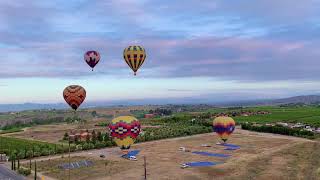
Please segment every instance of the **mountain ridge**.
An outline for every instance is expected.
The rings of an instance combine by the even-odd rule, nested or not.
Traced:
[[[82,108],[103,107],[108,107],[124,105],[126,106],[137,105],[148,105],[152,104],[156,105],[175,104],[210,104],[220,106],[238,106],[273,105],[277,105],[295,103],[303,103],[305,104],[320,103],[320,95],[299,95],[301,96],[296,96],[284,98],[274,99],[268,99],[246,100],[230,101],[214,102],[209,99],[186,98],[164,99],[152,99],[134,100],[130,100],[124,101],[126,100],[107,102],[109,101],[101,102],[92,102],[86,103],[81,106]],[[27,110],[48,109],[64,109],[68,108],[67,104],[63,103],[32,103],[26,102],[28,103],[14,104],[0,104],[0,112],[10,112]],[[175,101],[174,103],[171,101]]]

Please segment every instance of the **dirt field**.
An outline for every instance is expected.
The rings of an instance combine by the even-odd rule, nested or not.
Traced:
[[[206,134],[189,137],[170,139],[143,143],[132,146],[132,149],[140,149],[141,151],[137,157],[139,161],[131,161],[123,159],[119,157],[121,153],[118,148],[111,148],[73,153],[71,161],[76,161],[82,159],[88,159],[94,161],[95,165],[89,168],[83,168],[75,170],[71,170],[71,179],[143,179],[143,156],[147,156],[148,179],[196,180],[209,179],[241,179],[245,180],[250,179],[317,179],[320,175],[320,143],[304,139],[277,135],[257,133],[240,130],[237,130],[231,138],[229,143],[240,145],[240,149],[233,151],[226,151],[220,146],[214,145],[219,139],[213,134]],[[51,161],[47,161],[49,157],[38,159],[39,170],[45,175],[55,179],[67,179],[68,171],[58,170],[57,165],[67,161],[67,157],[62,159],[61,156],[50,157]],[[192,151],[204,151],[218,153],[231,154],[230,158],[223,158],[202,156],[188,152],[179,152],[178,150],[181,145]],[[204,161],[223,162],[223,164],[209,167],[192,167],[185,169],[180,169],[180,164],[194,161]],[[211,147],[200,147],[205,143],[213,146]],[[106,155],[106,158],[99,158],[100,153]]]
[[[106,128],[102,127],[95,127],[94,125],[100,122],[104,122],[108,121],[104,118],[95,118],[84,124],[61,124],[43,125],[39,125],[27,128],[25,128],[23,132],[21,132],[5,134],[5,136],[27,139],[43,141],[53,143],[58,143],[63,137],[65,133],[65,132],[69,132],[72,130],[88,129],[90,130],[94,129],[102,132],[106,131]]]

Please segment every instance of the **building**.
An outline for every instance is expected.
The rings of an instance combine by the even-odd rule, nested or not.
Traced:
[[[86,141],[87,139],[91,139],[92,138],[92,134],[89,132],[84,132],[80,134],[80,141]]]
[[[153,114],[146,114],[145,113],[144,118],[152,118],[156,116]]]
[[[300,128],[305,127],[305,125],[301,123],[297,123],[293,126],[291,127],[296,128]]]
[[[288,127],[288,123],[278,122],[276,124],[281,126]]]
[[[76,141],[76,139],[79,141],[85,141],[89,138],[90,139],[92,138],[92,134],[91,132],[83,131],[79,132],[81,133],[73,131],[72,131],[69,136],[71,142],[72,140],[72,142]]]
[[[10,157],[6,156],[6,154],[0,154],[0,162],[8,162],[9,158]]]

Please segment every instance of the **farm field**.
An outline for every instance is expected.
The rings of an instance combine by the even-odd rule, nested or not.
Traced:
[[[56,151],[61,147],[57,147],[55,144],[44,142],[38,141],[34,141],[16,138],[0,136],[0,148],[1,152],[3,152],[9,155],[10,155],[10,152],[18,153],[15,155],[22,157],[28,156],[31,157],[32,155],[36,156],[45,155],[49,155],[51,150],[56,150]],[[42,152],[43,154],[39,153]],[[39,150],[42,149],[42,151]],[[20,152],[17,151],[19,150]]]
[[[320,127],[320,108],[318,107],[313,106],[299,107],[283,107],[273,106],[271,107],[265,106],[263,107],[245,108],[244,111],[248,110],[257,111],[267,111],[271,113],[272,114],[258,115],[249,116],[245,117],[246,116],[234,117],[234,118],[238,123],[243,122],[255,122],[260,123],[283,122],[289,122],[294,123],[299,122],[309,124],[311,125]]]
[[[92,129],[104,131],[106,130],[106,128],[100,127],[95,127],[94,125],[100,122],[106,122],[106,119],[102,118],[98,118],[92,120],[87,123],[83,124],[70,124],[64,123],[45,125],[38,125],[26,128],[22,132],[10,133],[2,136],[6,136],[20,138],[32,140],[36,140],[48,142],[53,143],[58,143],[61,141],[64,134],[72,130],[83,129],[87,129],[92,130]]]
[[[118,148],[108,148],[83,152],[77,152],[72,154],[72,162],[86,159],[94,162],[94,166],[87,168],[84,167],[79,169],[71,170],[71,179],[142,179],[143,175],[143,156],[147,156],[148,179],[179,179],[183,180],[204,179],[273,179],[317,179],[320,174],[320,146],[319,142],[305,139],[271,134],[251,132],[237,129],[230,139],[230,143],[239,145],[241,148],[232,152],[225,151],[221,146],[214,145],[218,141],[218,137],[212,133],[178,138],[155,141],[137,144],[131,148],[141,150],[137,157],[139,161],[129,161],[119,157],[121,153]],[[59,169],[57,165],[67,161],[67,158],[61,158],[61,156],[47,157],[38,158],[37,162],[39,171],[44,175],[54,179],[67,179],[68,172]],[[223,164],[209,167],[191,167],[184,169],[180,169],[180,163],[192,162],[193,161],[206,161],[223,162]],[[232,156],[228,158],[209,157],[193,154],[189,152],[181,152],[177,150],[182,146],[192,151],[204,151],[218,153],[230,154]],[[211,147],[200,147],[205,143],[213,146]],[[99,158],[99,154],[104,154],[107,158]],[[25,166],[29,166],[26,162]]]
[[[176,113],[173,117],[184,119],[183,124],[187,123],[187,126],[193,126],[189,122],[192,118],[192,116],[196,116],[199,114],[214,113],[238,111],[267,111],[271,113],[269,114],[246,116],[239,116],[233,117],[237,123],[246,122],[268,123],[273,122],[301,122],[320,127],[320,108],[312,106],[302,107],[281,107],[273,106],[271,107],[265,106],[263,107],[256,107],[244,108],[240,110],[229,110],[225,108],[218,108],[210,109],[204,112],[199,112],[195,114],[194,112],[188,112]],[[76,129],[87,129],[91,130],[93,129],[101,131],[106,131],[106,127],[97,127],[94,125],[101,123],[107,124],[112,118],[114,112],[118,115],[132,115],[127,107],[123,107],[121,108],[101,108],[85,110],[89,112],[96,111],[101,116],[109,116],[111,117],[88,118],[86,124],[76,123],[69,124],[65,123],[42,125],[38,125],[25,128],[24,131],[6,134],[3,136],[8,136],[12,137],[43,141],[53,143],[59,143],[65,132]],[[154,126],[162,127],[163,126],[172,127],[174,124],[167,122],[161,118],[154,118],[150,119],[140,119],[143,127]],[[138,106],[130,109],[139,109],[144,110],[144,106]],[[211,119],[205,119],[210,126],[211,123]],[[178,127],[182,127],[180,124]]]

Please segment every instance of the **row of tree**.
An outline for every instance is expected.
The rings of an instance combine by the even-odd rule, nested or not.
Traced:
[[[315,138],[315,134],[312,132],[297,128],[293,128],[285,127],[277,125],[273,126],[259,125],[259,126],[248,123],[243,123],[242,125],[241,123],[241,128],[247,130],[261,132],[273,133],[278,134],[293,136],[309,138]]]
[[[162,116],[163,115],[167,116],[172,114],[172,110],[171,109],[157,108],[154,110],[149,110],[149,113],[152,114],[156,114]]]

